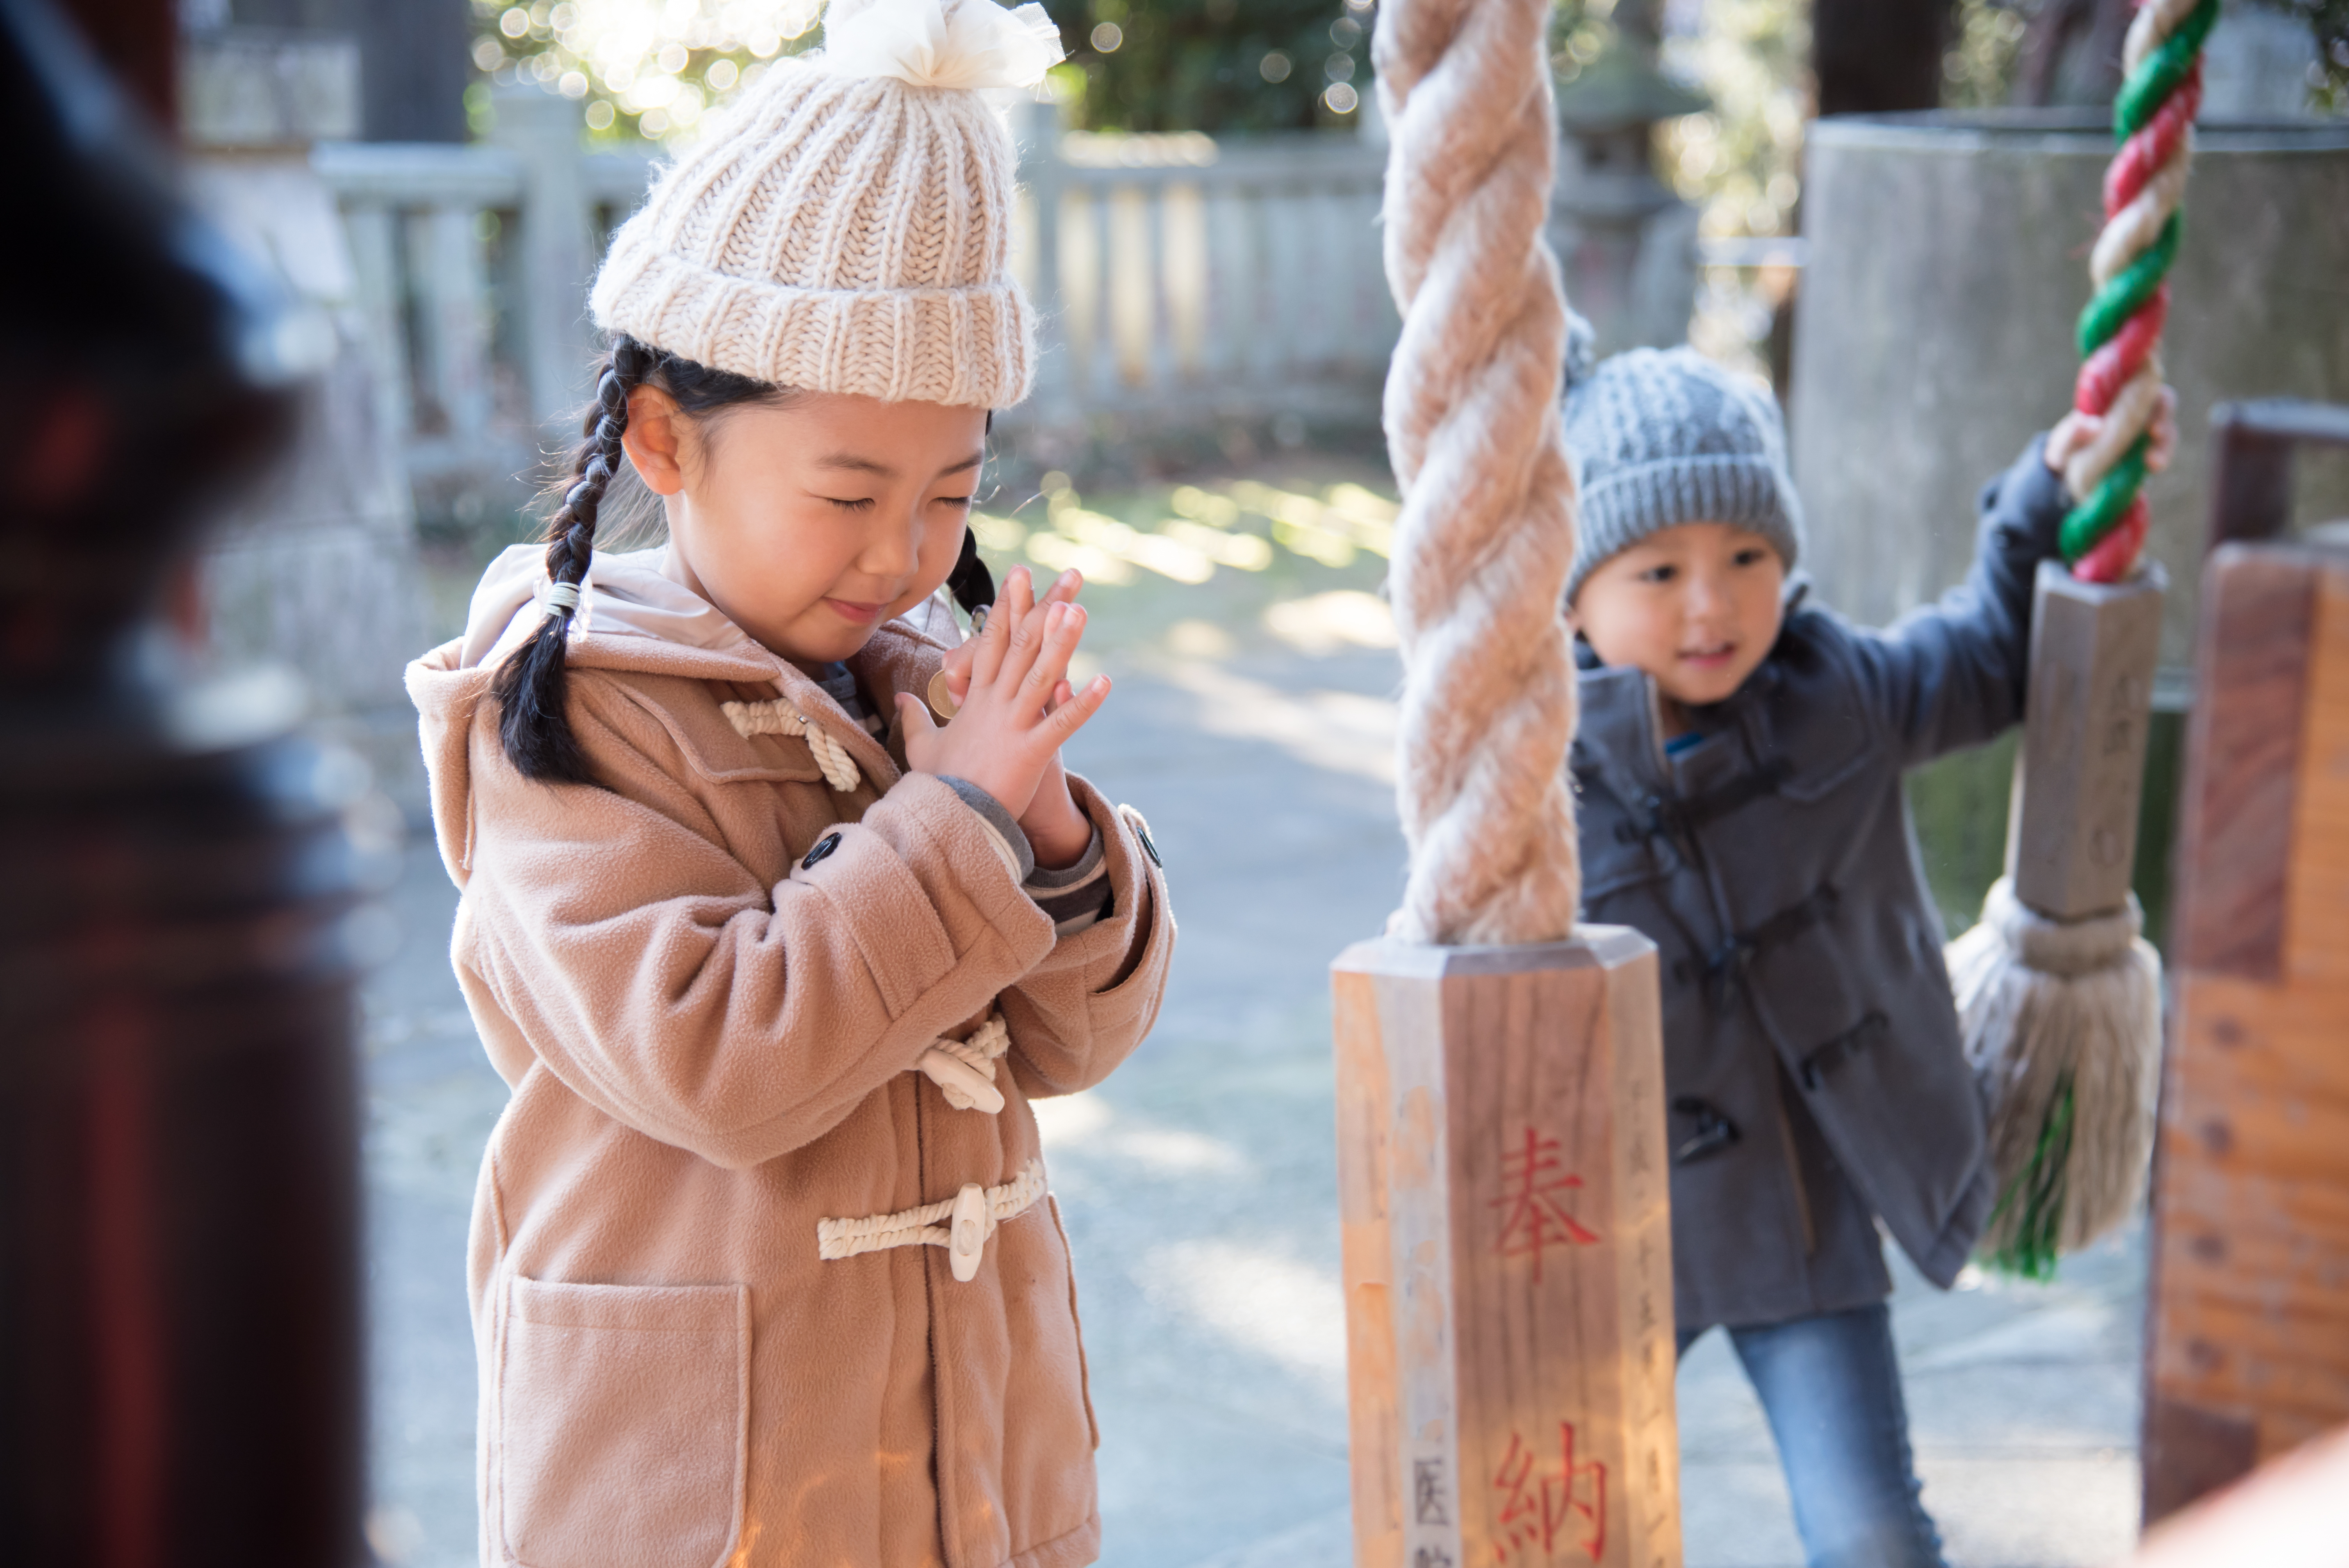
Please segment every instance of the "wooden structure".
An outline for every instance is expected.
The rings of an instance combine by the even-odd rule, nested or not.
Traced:
[[[1433,947],[1385,939],[1356,944],[1334,965],[1344,1284],[1348,1319],[1355,1561],[1362,1568],[1482,1568],[1594,1563],[1609,1568],[1677,1568],[1680,1552],[1667,1157],[1655,946],[1630,928],[1589,926],[1571,942],[1505,947]]]
[[[2045,916],[2068,921],[2113,913],[2127,903],[2167,578],[2158,562],[2134,582],[2107,585],[2078,581],[2054,560],[2041,562],[2034,585],[2032,665],[2023,746],[2018,752],[2006,863],[2018,900]]]
[[[2349,447],[2349,408],[2282,402],[2221,408],[2211,556],[2204,573],[2196,696],[2181,823],[2172,960],[2175,992],[2158,1149],[2143,1449],[2148,1523],[2349,1418],[2349,550],[2244,542],[2280,535],[2288,517],[2292,449],[2311,440]]]

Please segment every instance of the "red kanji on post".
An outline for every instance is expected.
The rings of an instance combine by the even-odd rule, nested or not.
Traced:
[[[1600,1238],[1572,1217],[1556,1193],[1583,1186],[1579,1176],[1563,1172],[1559,1140],[1545,1137],[1528,1124],[1517,1147],[1505,1148],[1501,1166],[1506,1192],[1488,1205],[1506,1211],[1496,1250],[1505,1257],[1532,1256],[1534,1281],[1541,1280],[1543,1253],[1550,1246],[1595,1244]]]
[[[1594,1563],[1604,1556],[1607,1527],[1606,1468],[1601,1460],[1575,1460],[1576,1431],[1574,1424],[1561,1421],[1559,1460],[1555,1469],[1540,1466],[1537,1452],[1514,1430],[1492,1484],[1504,1497],[1496,1522],[1495,1555],[1499,1562],[1554,1558],[1560,1550],[1584,1552]]]

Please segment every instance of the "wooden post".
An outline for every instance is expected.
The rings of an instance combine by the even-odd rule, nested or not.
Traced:
[[[2143,1444],[2145,1518],[2150,1524],[2273,1456],[2349,1419],[2349,554],[2283,545],[2228,545],[2212,555],[2203,577],[2196,699],[2189,742],[2171,969],[2176,987],[2157,1153]]]
[[[1352,946],[1334,965],[1344,1284],[1348,1318],[1355,1560],[1360,1568],[1537,1568],[1550,1563],[1623,1568],[1677,1568],[1680,1556],[1673,1377],[1675,1361],[1657,965],[1654,944],[1629,928],[1588,926],[1571,942],[1509,947],[1436,947],[1381,939]]]
[[[2167,576],[2156,562],[2135,582],[2107,586],[2076,581],[2058,562],[2042,562],[2034,584],[2031,670],[2023,741],[2017,756],[2006,861],[2018,900],[2043,915],[2067,921],[2114,912],[2125,906],[2129,892]]]

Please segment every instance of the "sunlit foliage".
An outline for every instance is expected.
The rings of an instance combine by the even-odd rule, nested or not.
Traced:
[[[1056,76],[1080,125],[1087,129],[1141,131],[1202,130],[1212,134],[1354,126],[1361,116],[1359,99],[1370,91],[1370,36],[1374,0],[1044,0],[1061,27],[1071,57]]]
[[[1052,79],[1076,126],[1099,130],[1235,132],[1355,126],[1370,77],[1368,36],[1375,0],[1047,0],[1070,57]],[[474,0],[473,64],[489,82],[527,81],[581,101],[587,127],[599,139],[635,136],[676,142],[689,139],[703,115],[775,57],[820,45],[819,0],[537,0],[533,5]],[[478,123],[488,113],[485,91],[469,100]]]
[[[476,30],[472,63],[492,82],[530,81],[583,102],[586,125],[598,138],[639,135],[657,139],[688,136],[709,107],[757,75],[768,60],[811,46],[817,41],[815,0],[541,0],[528,5],[473,0]]]

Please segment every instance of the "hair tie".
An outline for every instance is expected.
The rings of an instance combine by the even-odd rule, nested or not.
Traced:
[[[579,584],[574,583],[557,583],[550,588],[544,598],[545,614],[549,617],[556,617],[575,610],[580,601],[581,593]]]

